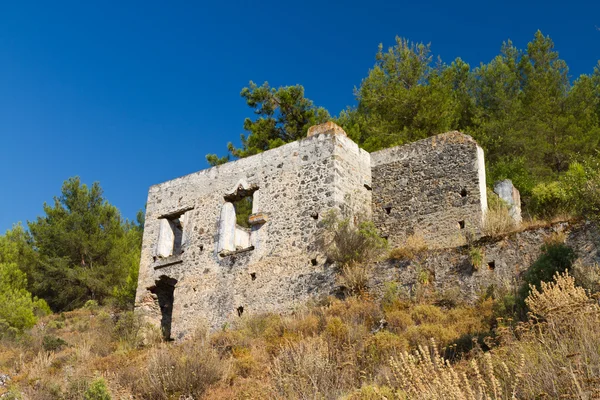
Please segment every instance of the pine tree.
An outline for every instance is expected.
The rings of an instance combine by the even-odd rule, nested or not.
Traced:
[[[275,88],[271,88],[266,81],[261,87],[251,81],[248,87],[242,88],[241,95],[246,101],[247,105],[253,109],[257,119],[246,118],[243,125],[248,134],[241,134],[242,148],[237,148],[230,142],[227,149],[231,155],[219,157],[213,153],[206,156],[207,162],[212,166],[221,164],[231,160],[230,156],[235,158],[242,158],[262,152],[305,137],[310,126],[325,122],[331,118],[328,113],[323,107],[316,107],[311,100],[304,97],[304,88],[300,85]]]

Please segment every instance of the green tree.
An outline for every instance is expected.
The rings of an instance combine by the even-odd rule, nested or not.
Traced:
[[[316,107],[311,100],[304,97],[304,89],[301,85],[273,88],[266,82],[260,87],[251,81],[248,87],[242,88],[241,95],[246,101],[247,105],[254,109],[257,119],[246,118],[244,122],[244,129],[248,133],[241,135],[242,148],[237,148],[230,142],[227,147],[230,155],[219,157],[213,153],[206,156],[207,161],[212,166],[222,164],[230,160],[230,156],[237,158],[241,158],[253,155],[305,137],[310,126],[325,122],[331,118],[328,113],[323,107]]]
[[[18,333],[34,325],[39,315],[45,315],[51,311],[45,301],[32,296],[27,289],[27,279],[25,274],[13,263],[0,263],[0,336],[11,332]]]
[[[131,289],[138,265],[141,240],[141,226],[122,221],[118,210],[107,202],[98,183],[88,187],[76,177],[68,180],[63,184],[61,196],[55,197],[53,205],[44,204],[45,216],[38,217],[36,221],[28,223],[30,234],[30,243],[36,254],[35,262],[24,269],[29,273],[31,291],[46,300],[54,310],[72,309],[81,306],[89,299],[104,301],[120,290],[123,295],[126,291],[131,297]]]
[[[35,297],[27,290],[27,275],[18,268],[17,261],[32,260],[35,256],[27,241],[27,233],[20,224],[15,226],[4,235],[0,236],[0,336],[8,334],[17,334],[34,325],[39,315],[48,314],[50,310],[46,302]]]
[[[568,67],[555,50],[552,40],[538,31],[524,52],[515,48],[510,41],[503,44],[501,54],[488,64],[479,66],[475,71],[472,91],[476,107],[474,124],[467,129],[485,148],[488,165],[488,174],[491,181],[507,178],[511,178],[527,198],[537,183],[555,180],[562,173],[568,169],[569,164],[591,154],[598,144],[599,130],[597,113],[599,97],[596,89],[594,77],[583,75],[571,85],[568,75]]]
[[[469,66],[458,58],[451,66],[443,65],[440,60],[433,66],[430,45],[416,43],[397,37],[395,46],[391,47],[385,53],[380,43],[375,65],[356,91],[358,104],[355,110],[346,110],[338,120],[354,140],[369,151],[406,143],[457,128],[470,119],[468,110],[471,102],[468,94]]]

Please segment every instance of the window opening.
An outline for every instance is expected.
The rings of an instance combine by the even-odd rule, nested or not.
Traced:
[[[262,222],[250,219],[258,214],[256,210],[257,206],[258,188],[256,185],[249,186],[242,179],[235,189],[224,196],[225,202],[222,207],[221,212],[219,230],[219,235],[218,252],[223,256],[236,251],[253,250],[251,235],[254,225]]]
[[[392,207],[391,206],[387,206],[385,207],[384,208],[384,209],[387,215],[388,213],[388,216],[391,212]]]
[[[183,253],[184,224],[185,222],[185,213],[180,213],[182,214],[166,216],[160,219],[159,239],[158,239],[156,256],[165,258],[174,255],[179,255]]]
[[[241,317],[244,311],[244,307],[243,306],[239,306],[236,310],[239,318],[240,317]]]
[[[460,229],[464,229],[465,227],[465,221],[463,220],[459,221],[458,220],[458,225]]]
[[[252,214],[253,198],[252,194],[250,194],[232,202],[233,204],[236,215],[236,224],[244,228],[250,228],[249,219],[250,215]]]
[[[489,262],[488,263],[488,269],[490,270],[494,270],[495,268],[495,261],[491,261]]]
[[[463,188],[460,193],[461,197],[466,197],[468,193],[466,189],[467,188]]]
[[[250,273],[251,279],[253,281],[257,280],[256,279],[256,273],[252,272],[254,273]]]

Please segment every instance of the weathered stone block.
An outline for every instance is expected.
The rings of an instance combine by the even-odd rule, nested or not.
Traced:
[[[494,185],[494,191],[509,207],[509,215],[514,219],[516,223],[522,223],[520,193],[514,186],[511,180],[507,179],[505,180],[496,182]]]
[[[307,137],[310,137],[314,135],[323,134],[337,134],[341,135],[346,136],[346,133],[340,126],[330,121],[328,122],[310,127],[307,133]]]

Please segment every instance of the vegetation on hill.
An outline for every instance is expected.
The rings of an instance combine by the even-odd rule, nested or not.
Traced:
[[[412,235],[402,248],[389,250],[371,222],[350,222],[330,213],[324,220],[327,255],[339,268],[340,287],[344,287],[346,299],[323,297],[287,315],[248,315],[210,335],[202,325],[192,339],[179,343],[164,343],[157,329],[147,325],[131,312],[136,287],[143,225],[143,213],[133,222],[122,219],[118,210],[105,199],[98,182],[89,187],[74,178],[67,180],[52,204],[43,204],[43,215],[23,226],[18,224],[0,236],[0,397],[10,399],[98,399],[124,398],[161,399],[268,398],[283,399],[475,399],[600,398],[600,306],[600,273],[597,265],[582,266],[559,234],[548,239],[539,258],[528,268],[517,291],[505,291],[491,287],[473,304],[466,304],[456,292],[435,292],[426,270],[410,288],[402,282],[389,282],[381,299],[369,292],[367,264],[385,255],[406,261],[428,250],[423,238]],[[372,151],[455,129],[471,134],[486,150],[489,182],[510,177],[522,192],[527,216],[548,219],[567,215],[600,220],[600,66],[571,82],[566,63],[558,58],[550,39],[538,32],[525,51],[516,48],[509,40],[491,62],[473,69],[459,58],[448,65],[434,59],[429,46],[400,39],[386,53],[380,46],[374,66],[356,90],[357,106],[344,111],[335,119],[363,148]],[[228,144],[229,156],[207,155],[210,165],[256,154],[306,136],[308,127],[332,119],[327,111],[305,98],[302,85],[276,88],[252,83],[241,94],[258,117],[245,119],[241,148]],[[505,203],[491,196],[484,232],[496,236],[516,228]],[[480,268],[484,259],[481,248],[471,246],[468,251],[474,268]],[[251,202],[246,199],[235,204],[240,216],[251,213]]]
[[[89,188],[77,178],[71,178],[63,184],[61,195],[55,198],[53,205],[44,204],[45,215],[27,223],[27,230],[21,225],[17,225],[0,237],[0,310],[0,336],[9,332],[17,333],[34,325],[35,317],[51,311],[48,306],[55,312],[70,310],[83,306],[89,299],[104,303],[110,302],[123,307],[131,307],[135,293],[140,256],[143,214],[139,213],[137,223],[122,220],[118,210],[104,199],[100,186],[96,182]]]
[[[435,293],[427,283],[412,292],[405,292],[399,284],[390,284],[382,300],[375,300],[366,292],[342,300],[326,298],[286,316],[271,314],[245,316],[235,324],[209,335],[201,326],[194,337],[182,343],[161,343],[159,332],[146,327],[132,312],[119,312],[91,303],[79,310],[43,317],[37,325],[16,339],[3,339],[0,343],[0,370],[11,379],[0,390],[8,399],[103,399],[116,398],[166,399],[372,399],[477,399],[594,398],[600,394],[600,336],[597,329],[600,318],[598,303],[568,275],[555,275],[555,283],[543,283],[525,300],[531,312],[523,323],[511,320],[504,298],[485,295],[474,305],[466,305],[452,293]]]

